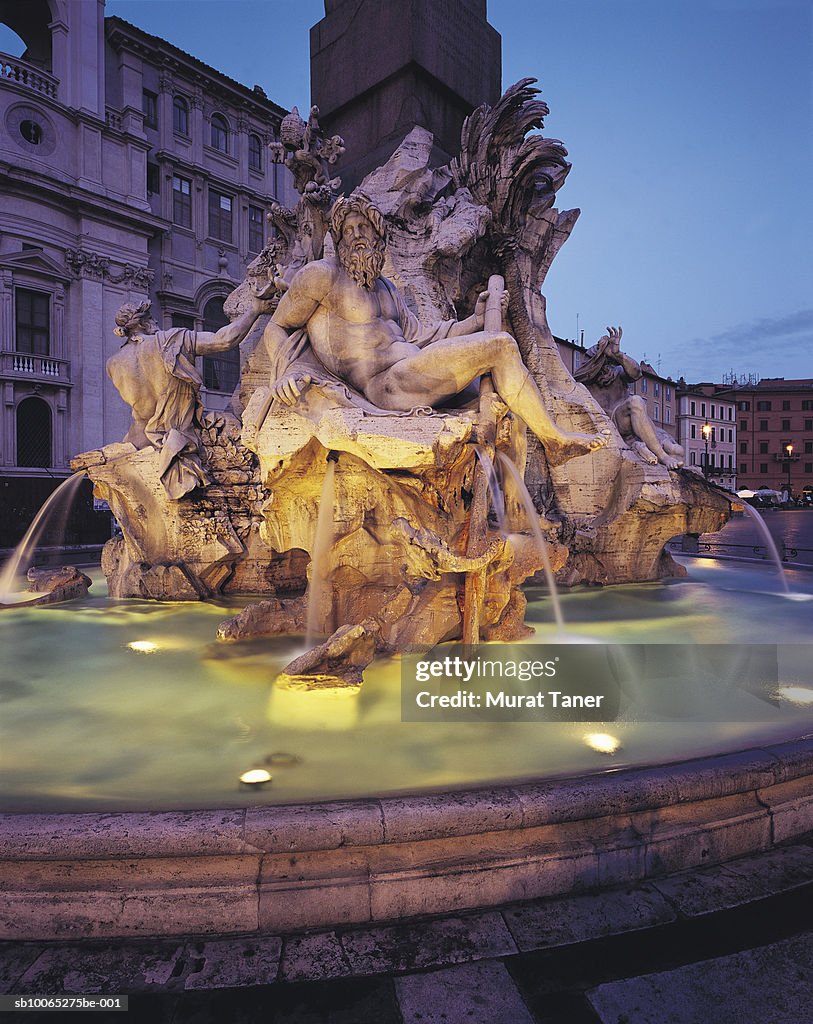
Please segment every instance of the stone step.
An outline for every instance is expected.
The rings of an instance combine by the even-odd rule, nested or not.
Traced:
[[[792,989],[792,965],[796,962],[806,985],[810,949],[803,938],[813,910],[813,836],[800,842],[722,865],[667,876],[640,885],[565,898],[539,899],[485,911],[407,922],[283,936],[96,941],[0,943],[0,991],[12,994],[131,993],[130,1024],[217,1019],[216,1008],[245,1006],[245,1021],[253,1020],[251,1006],[274,1005],[278,1024],[322,1019],[313,1008],[342,1004],[350,1015],[334,1017],[346,1024],[453,1021],[567,1024],[628,1021],[643,1024],[672,1018],[630,1016],[632,1005],[660,1007],[680,999],[681,985],[712,999],[717,964],[720,982],[746,993],[748,971],[752,982],[770,969]],[[673,1019],[722,1021],[711,1001],[706,1015]],[[762,1014],[762,1021],[806,1020]],[[792,1012],[798,1005],[792,992],[786,1001]],[[749,1024],[752,1018],[738,1017],[737,1024]]]

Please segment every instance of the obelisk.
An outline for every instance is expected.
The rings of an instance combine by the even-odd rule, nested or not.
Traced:
[[[415,124],[430,130],[436,139],[431,162],[437,167],[459,152],[460,130],[465,116],[483,102],[496,103],[501,93],[501,37],[486,20],[486,0],[325,0],[326,16],[311,29],[311,99],[320,108],[320,123],[327,135],[340,134],[348,150],[337,169],[348,192],[371,170],[384,163]]]

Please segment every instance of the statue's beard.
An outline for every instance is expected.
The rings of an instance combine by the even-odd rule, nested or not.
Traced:
[[[385,257],[384,244],[380,241],[369,243],[364,241],[349,244],[340,243],[338,247],[338,257],[341,265],[353,279],[358,286],[369,290],[373,288],[382,271]]]

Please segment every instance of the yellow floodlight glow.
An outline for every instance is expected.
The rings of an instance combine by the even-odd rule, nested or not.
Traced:
[[[606,754],[614,754],[621,746],[621,742],[618,738],[606,733],[592,733],[584,735],[584,741],[589,747],[598,752]]]
[[[134,641],[127,644],[127,647],[137,653],[150,654],[157,652],[159,649],[159,645],[153,641],[143,640],[138,641]]]
[[[266,769],[252,769],[245,772],[240,775],[240,782],[247,785],[257,785],[267,783],[273,779],[271,775]]]

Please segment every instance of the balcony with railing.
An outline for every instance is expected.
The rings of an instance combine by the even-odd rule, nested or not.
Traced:
[[[57,99],[58,80],[53,76],[39,68],[27,63],[19,58],[0,53],[0,79],[4,79],[18,84],[33,91],[53,99]]]
[[[70,361],[49,356],[18,352],[5,352],[0,355],[0,378],[16,380],[22,379],[55,384],[70,385],[70,375]]]

